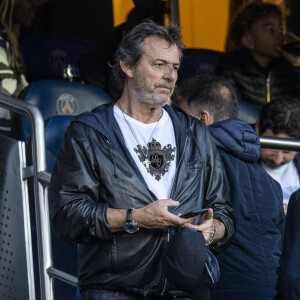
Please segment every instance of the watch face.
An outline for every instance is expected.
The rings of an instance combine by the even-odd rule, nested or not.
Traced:
[[[140,229],[137,227],[137,223],[136,223],[132,221],[129,222],[126,222],[123,227],[124,228],[126,232],[130,233],[134,233]]]

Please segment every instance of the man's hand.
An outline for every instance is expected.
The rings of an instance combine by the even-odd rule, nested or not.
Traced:
[[[300,56],[298,55],[293,54],[285,50],[282,50],[284,49],[278,47],[277,50],[281,55],[282,56],[293,66],[296,67],[300,67]]]
[[[286,32],[284,36],[284,39],[286,43],[290,43],[298,41],[300,41],[300,38],[295,35],[294,33],[290,32]]]
[[[201,217],[200,224],[196,225],[191,224],[187,222],[184,226],[188,228],[193,228],[198,231],[202,231],[204,237],[207,243],[211,237],[213,233],[213,227],[211,226],[215,225],[216,231],[216,235],[214,240],[213,243],[217,242],[219,240],[224,237],[225,231],[225,227],[223,223],[219,220],[217,219],[213,219],[213,211],[210,207],[208,211],[202,218]]]
[[[179,205],[179,202],[171,199],[164,199],[162,200],[157,200],[144,207],[138,209],[132,210],[132,218],[137,224],[139,228],[157,229],[180,228],[185,226],[186,223],[192,222],[194,218],[181,218],[178,216],[171,213],[167,210],[167,207],[173,207]],[[125,222],[126,214],[126,209],[117,209],[107,208],[107,219],[110,225],[112,232],[120,231]]]
[[[280,54],[282,56],[293,66],[295,67],[299,67],[300,65],[300,56],[289,52],[279,47],[278,46],[277,50]],[[287,32],[284,36],[284,39],[286,43],[299,42],[300,42],[300,38],[295,35],[295,34],[291,32]]]
[[[179,205],[179,202],[171,199],[165,199],[161,200],[158,200],[142,208],[133,211],[133,219],[140,227],[152,229],[151,228],[165,229],[172,228],[184,227],[185,224],[193,221],[193,218],[181,218],[168,211],[166,207],[173,207]]]

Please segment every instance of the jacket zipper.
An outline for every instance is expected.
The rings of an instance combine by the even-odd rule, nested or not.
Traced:
[[[187,142],[187,138],[186,138],[184,147],[183,152],[181,156],[178,164],[176,168],[175,174],[172,185],[171,189],[170,198],[171,200],[172,198],[174,187],[175,179],[177,175],[179,167],[182,161],[186,148]],[[164,295],[167,285],[167,279],[165,276],[163,289],[160,295]],[[170,240],[170,231],[168,228],[167,232],[167,236],[166,238],[167,244]]]
[[[271,102],[271,95],[270,86],[271,74],[269,73],[266,81],[266,85],[267,97],[267,103]]]

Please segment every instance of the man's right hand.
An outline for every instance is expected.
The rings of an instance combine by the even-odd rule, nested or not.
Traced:
[[[165,199],[161,200],[157,200],[146,206],[142,208],[133,211],[133,219],[138,225],[140,227],[151,229],[157,228],[158,229],[166,229],[171,228],[184,227],[184,224],[192,222],[194,218],[182,218],[169,212],[167,208],[172,207],[179,205],[179,202],[171,199]]]
[[[138,209],[132,210],[132,218],[137,224],[139,228],[158,229],[178,228],[183,227],[187,223],[191,223],[194,218],[182,218],[169,212],[167,208],[172,207],[179,205],[179,202],[171,199],[164,199],[162,200],[157,200],[144,207]],[[126,209],[119,209],[107,208],[107,219],[110,225],[112,232],[116,232],[122,230],[125,222],[126,216]]]

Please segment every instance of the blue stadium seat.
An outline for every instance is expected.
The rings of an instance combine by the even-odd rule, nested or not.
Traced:
[[[256,121],[259,117],[259,112],[257,108],[252,104],[241,100],[239,100],[239,113],[238,118],[250,124],[255,124]]]
[[[29,82],[46,79],[63,79],[63,71],[68,64],[76,64],[79,56],[91,50],[91,45],[89,42],[69,37],[50,35],[34,35],[23,38],[20,42],[20,48],[24,61],[26,69],[26,77]]]
[[[43,115],[44,120],[52,116],[59,115],[69,115],[74,116],[86,111],[90,111],[91,110],[99,105],[110,102],[111,98],[102,90],[93,86],[64,80],[42,80],[31,83],[23,95],[23,99],[27,102],[37,106]],[[31,135],[31,127],[29,119],[22,115],[20,123],[20,139],[28,141]]]
[[[181,66],[179,70],[179,76],[180,80],[182,79],[191,77],[200,74],[204,74],[213,75],[215,71],[215,66],[219,57],[223,53],[219,51],[197,48],[188,48],[183,50],[183,55],[181,63]]]
[[[58,154],[61,143],[65,132],[67,128],[71,122],[75,117],[73,116],[55,116],[48,118],[45,122],[45,135],[46,153],[46,157],[47,171],[51,173],[53,169],[57,154]]]

